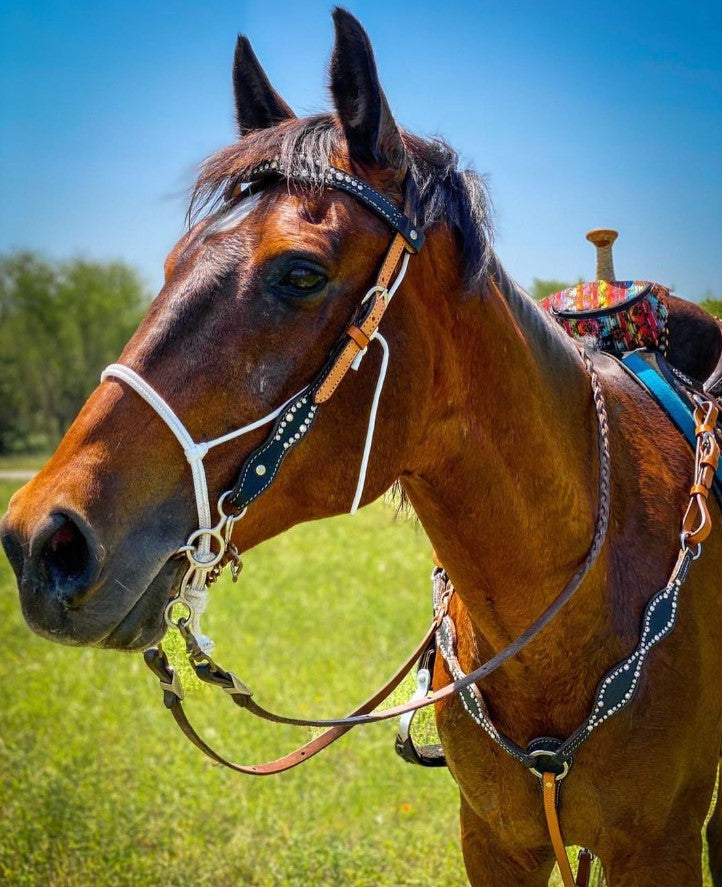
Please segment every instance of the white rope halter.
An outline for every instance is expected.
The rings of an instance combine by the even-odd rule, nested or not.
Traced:
[[[213,526],[204,459],[211,449],[249,433],[271,422],[299,397],[301,392],[296,393],[276,409],[259,419],[210,441],[196,442],[172,408],[157,391],[132,369],[122,364],[114,363],[105,368],[101,375],[101,382],[113,378],[124,382],[151,406],[172,432],[181,446],[191,468],[198,519],[198,527],[178,553],[185,553],[189,558],[190,566],[182,582],[178,595],[171,600],[166,609],[166,621],[171,625],[176,625],[170,613],[176,603],[183,603],[189,612],[188,619],[192,633],[205,653],[213,649],[213,641],[200,631],[200,615],[206,608],[210,573],[222,560],[230,543],[233,525],[245,514],[245,510],[237,515],[227,515],[222,507],[228,492],[223,493],[216,504],[220,520]],[[385,339],[377,330],[369,339],[378,341],[382,348],[382,358],[372,402],[359,475],[350,513],[356,514],[363,493],[375,426],[378,406],[389,362],[389,348]],[[408,251],[404,256],[397,277],[388,291],[387,301],[390,301],[404,278],[409,258]],[[357,356],[352,366],[357,371],[367,348]],[[373,287],[363,301],[378,289]],[[218,550],[213,549],[214,542]]]

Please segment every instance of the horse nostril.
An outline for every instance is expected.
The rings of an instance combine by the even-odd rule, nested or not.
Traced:
[[[84,572],[88,562],[89,555],[87,542],[76,525],[71,520],[67,519],[66,523],[56,530],[46,543],[42,554],[52,578],[62,580],[75,577]]]
[[[31,558],[35,563],[38,576],[70,607],[80,606],[86,598],[97,575],[99,564],[97,553],[97,546],[91,531],[87,528],[82,529],[75,520],[65,514],[55,514],[44,528],[33,540],[31,546]]]

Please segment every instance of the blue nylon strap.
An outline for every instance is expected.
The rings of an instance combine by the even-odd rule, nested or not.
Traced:
[[[656,401],[687,440],[694,451],[696,450],[695,424],[689,407],[679,396],[664,378],[658,373],[636,352],[629,352],[622,357],[622,362],[631,373],[638,378],[642,385]],[[715,491],[722,508],[722,460],[715,473]]]

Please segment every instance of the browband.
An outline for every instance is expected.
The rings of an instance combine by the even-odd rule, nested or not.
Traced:
[[[334,167],[327,167],[317,178],[326,187],[343,191],[355,197],[384,221],[395,231],[402,236],[409,250],[415,253],[419,251],[424,241],[424,235],[413,219],[400,210],[381,193],[362,180],[349,173]],[[274,176],[294,181],[308,183],[317,181],[306,171],[283,168],[278,157],[263,161],[252,168],[243,178],[251,182]],[[404,186],[406,194],[410,195],[412,191],[409,175]]]

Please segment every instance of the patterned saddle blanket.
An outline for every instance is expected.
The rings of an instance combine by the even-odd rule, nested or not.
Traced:
[[[591,337],[599,348],[620,358],[626,353],[641,347],[665,350],[669,297],[669,290],[659,284],[646,281],[597,281],[578,284],[553,294],[540,303],[573,338]]]

